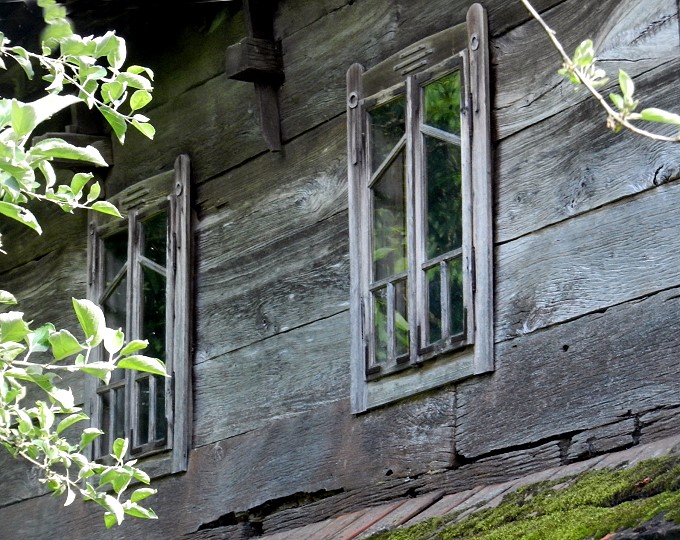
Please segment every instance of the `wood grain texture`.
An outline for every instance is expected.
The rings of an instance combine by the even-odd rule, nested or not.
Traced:
[[[619,199],[654,187],[680,175],[680,148],[676,145],[648,140],[625,133],[615,134],[604,127],[604,115],[592,99],[577,106],[569,108],[501,141],[496,150],[496,242],[505,242],[529,232],[572,217]],[[680,90],[675,82],[680,64],[680,60],[674,59],[636,78],[635,84],[646,103],[671,110],[680,99]],[[662,129],[658,130],[670,134],[674,130]],[[555,141],[555,144],[543,144],[547,140]]]
[[[680,372],[677,360],[677,352],[680,342],[677,330],[677,311],[680,306],[680,290],[672,289],[641,300],[636,300],[553,327],[498,344],[496,373],[466,382],[458,386],[457,401],[458,408],[456,438],[457,450],[468,458],[484,453],[617,421],[637,412],[645,412],[658,407],[677,406],[680,402],[677,391],[677,382]],[[611,283],[625,284],[628,278],[612,279]],[[668,261],[664,272],[677,265]],[[642,265],[628,264],[640,270]]]
[[[199,446],[262,427],[275,418],[287,417],[314,410],[320,405],[346,398],[349,391],[349,368],[347,335],[349,322],[347,310],[338,315],[280,334],[256,344],[209,359],[198,358],[194,370],[195,420],[194,445]]]
[[[158,479],[155,484],[160,492],[150,501],[160,517],[159,521],[127,520],[117,532],[129,540],[156,537],[176,538],[197,531],[201,524],[210,522],[229,512],[243,512],[294,493],[303,494],[346,487],[353,492],[358,486],[373,485],[375,490],[366,490],[354,500],[354,504],[365,504],[375,496],[369,492],[394,493],[403,497],[412,484],[411,476],[426,476],[450,464],[453,456],[452,426],[453,402],[451,393],[424,398],[371,416],[355,417],[349,413],[349,400],[320,406],[312,413],[274,420],[266,431],[260,430],[193,450],[188,473]],[[4,523],[16,523],[16,538],[42,538],[41,522],[52,531],[67,527],[73,540],[106,538],[110,535],[100,523],[95,509],[78,501],[66,509],[61,508],[59,500],[42,496],[0,509],[0,520]],[[326,506],[325,512],[337,511],[344,503],[343,497]],[[27,513],[34,517],[30,523],[18,517]]]
[[[680,283],[680,266],[676,259],[680,246],[675,224],[680,195],[680,183],[671,183],[567,221],[557,227],[551,227],[503,245],[497,250],[497,303],[496,342],[505,340],[671,287]]]
[[[252,344],[268,337],[300,327],[313,321],[331,316],[348,309],[349,267],[347,239],[347,213],[343,212],[336,216],[248,254],[225,261],[219,271],[199,273],[197,283],[197,349],[202,359],[211,359],[227,352]],[[280,258],[283,252],[287,253],[284,261]]]
[[[555,31],[567,51],[573,51],[585,35],[593,40],[601,64],[615,79],[618,68],[624,69],[633,77],[676,57],[678,52],[678,23],[677,6],[674,0],[650,0],[643,3],[634,1],[606,0],[596,3],[569,0],[544,14],[547,22]],[[561,60],[537,22],[532,21],[516,28],[493,42],[496,93],[495,106],[497,113],[497,138],[502,139],[589,98],[586,92],[574,92],[572,85],[556,72]]]

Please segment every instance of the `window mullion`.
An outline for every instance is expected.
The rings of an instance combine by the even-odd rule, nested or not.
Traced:
[[[420,131],[421,118],[420,87],[415,77],[411,76],[406,80],[407,96],[407,113],[406,118],[407,130],[407,242],[409,275],[408,280],[408,314],[410,334],[410,361],[415,364],[418,360],[418,352],[422,345],[419,341],[423,339],[421,335],[424,328],[422,315],[425,311],[423,273],[419,271],[419,263],[424,257],[422,244],[423,232],[423,186],[421,181],[423,172],[422,154],[422,137]],[[417,332],[419,326],[422,332]]]
[[[128,340],[140,339],[141,329],[141,313],[142,305],[141,290],[141,274],[139,265],[141,234],[137,210],[130,210],[129,217],[128,266],[129,270],[128,293],[128,322],[126,335]],[[138,414],[138,404],[135,372],[127,369],[126,373],[125,404],[125,432],[133,447],[137,446],[138,428],[137,424]]]

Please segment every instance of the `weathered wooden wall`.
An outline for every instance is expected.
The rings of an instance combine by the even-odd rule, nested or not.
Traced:
[[[188,473],[159,479],[153,505],[162,519],[157,523],[129,520],[121,530],[125,537],[238,538],[246,530],[267,532],[303,524],[372,503],[443,487],[455,490],[515,476],[680,431],[678,299],[680,295],[680,241],[676,225],[680,212],[680,147],[607,132],[601,113],[582,91],[577,93],[554,72],[560,60],[518,2],[488,0],[493,68],[495,153],[496,372],[357,416],[349,414],[349,290],[345,136],[345,69],[355,61],[370,66],[412,42],[463,19],[469,0],[280,0],[274,27],[283,47],[286,82],[280,90],[283,152],[269,153],[258,129],[254,88],[250,84],[227,79],[223,72],[223,50],[246,34],[242,13],[228,15],[211,32],[189,28],[158,57],[144,60],[157,70],[157,96],[150,114],[159,132],[153,144],[131,134],[127,146],[115,146],[115,163],[106,180],[109,193],[170,166],[179,152],[190,153],[197,211],[193,445]],[[612,74],[621,66],[631,73],[646,104],[677,109],[680,42],[676,0],[536,0],[570,51],[582,38],[593,37],[605,68]],[[45,243],[21,232],[19,256],[0,263],[2,285],[29,296],[25,309],[63,323],[69,295],[85,294],[84,218],[64,222],[49,214],[44,218],[60,227]],[[12,527],[18,538],[48,538],[40,520],[77,538],[105,537],[87,506],[57,511],[59,502],[40,495],[31,470],[7,464],[3,455],[0,524]],[[37,269],[40,286],[27,285],[27,271]]]

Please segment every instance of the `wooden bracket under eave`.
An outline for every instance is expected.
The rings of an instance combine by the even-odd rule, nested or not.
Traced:
[[[254,83],[262,134],[270,151],[280,151],[282,146],[281,137],[281,127],[278,96],[278,88],[283,84],[284,76],[282,53],[280,46],[274,38],[274,16],[279,0],[242,0],[248,37],[235,44],[228,47],[226,53],[226,76],[232,79]]]
[[[261,128],[266,144],[271,151],[281,151],[281,130],[278,97],[278,90],[284,79],[282,56],[280,49],[277,44],[269,40],[251,37],[247,37],[238,43],[227,48],[226,55],[226,74],[228,78],[248,82],[254,83]]]

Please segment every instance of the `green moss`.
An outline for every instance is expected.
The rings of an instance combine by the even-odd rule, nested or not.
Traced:
[[[671,520],[680,521],[680,457],[668,457],[646,461],[628,469],[592,471],[575,477],[527,486],[508,495],[497,508],[481,510],[456,523],[456,514],[432,519],[414,526],[372,536],[370,540],[423,540],[427,539],[456,540],[542,540],[548,538],[552,540],[579,540],[592,537],[598,538],[622,528],[634,527],[660,514]]]

